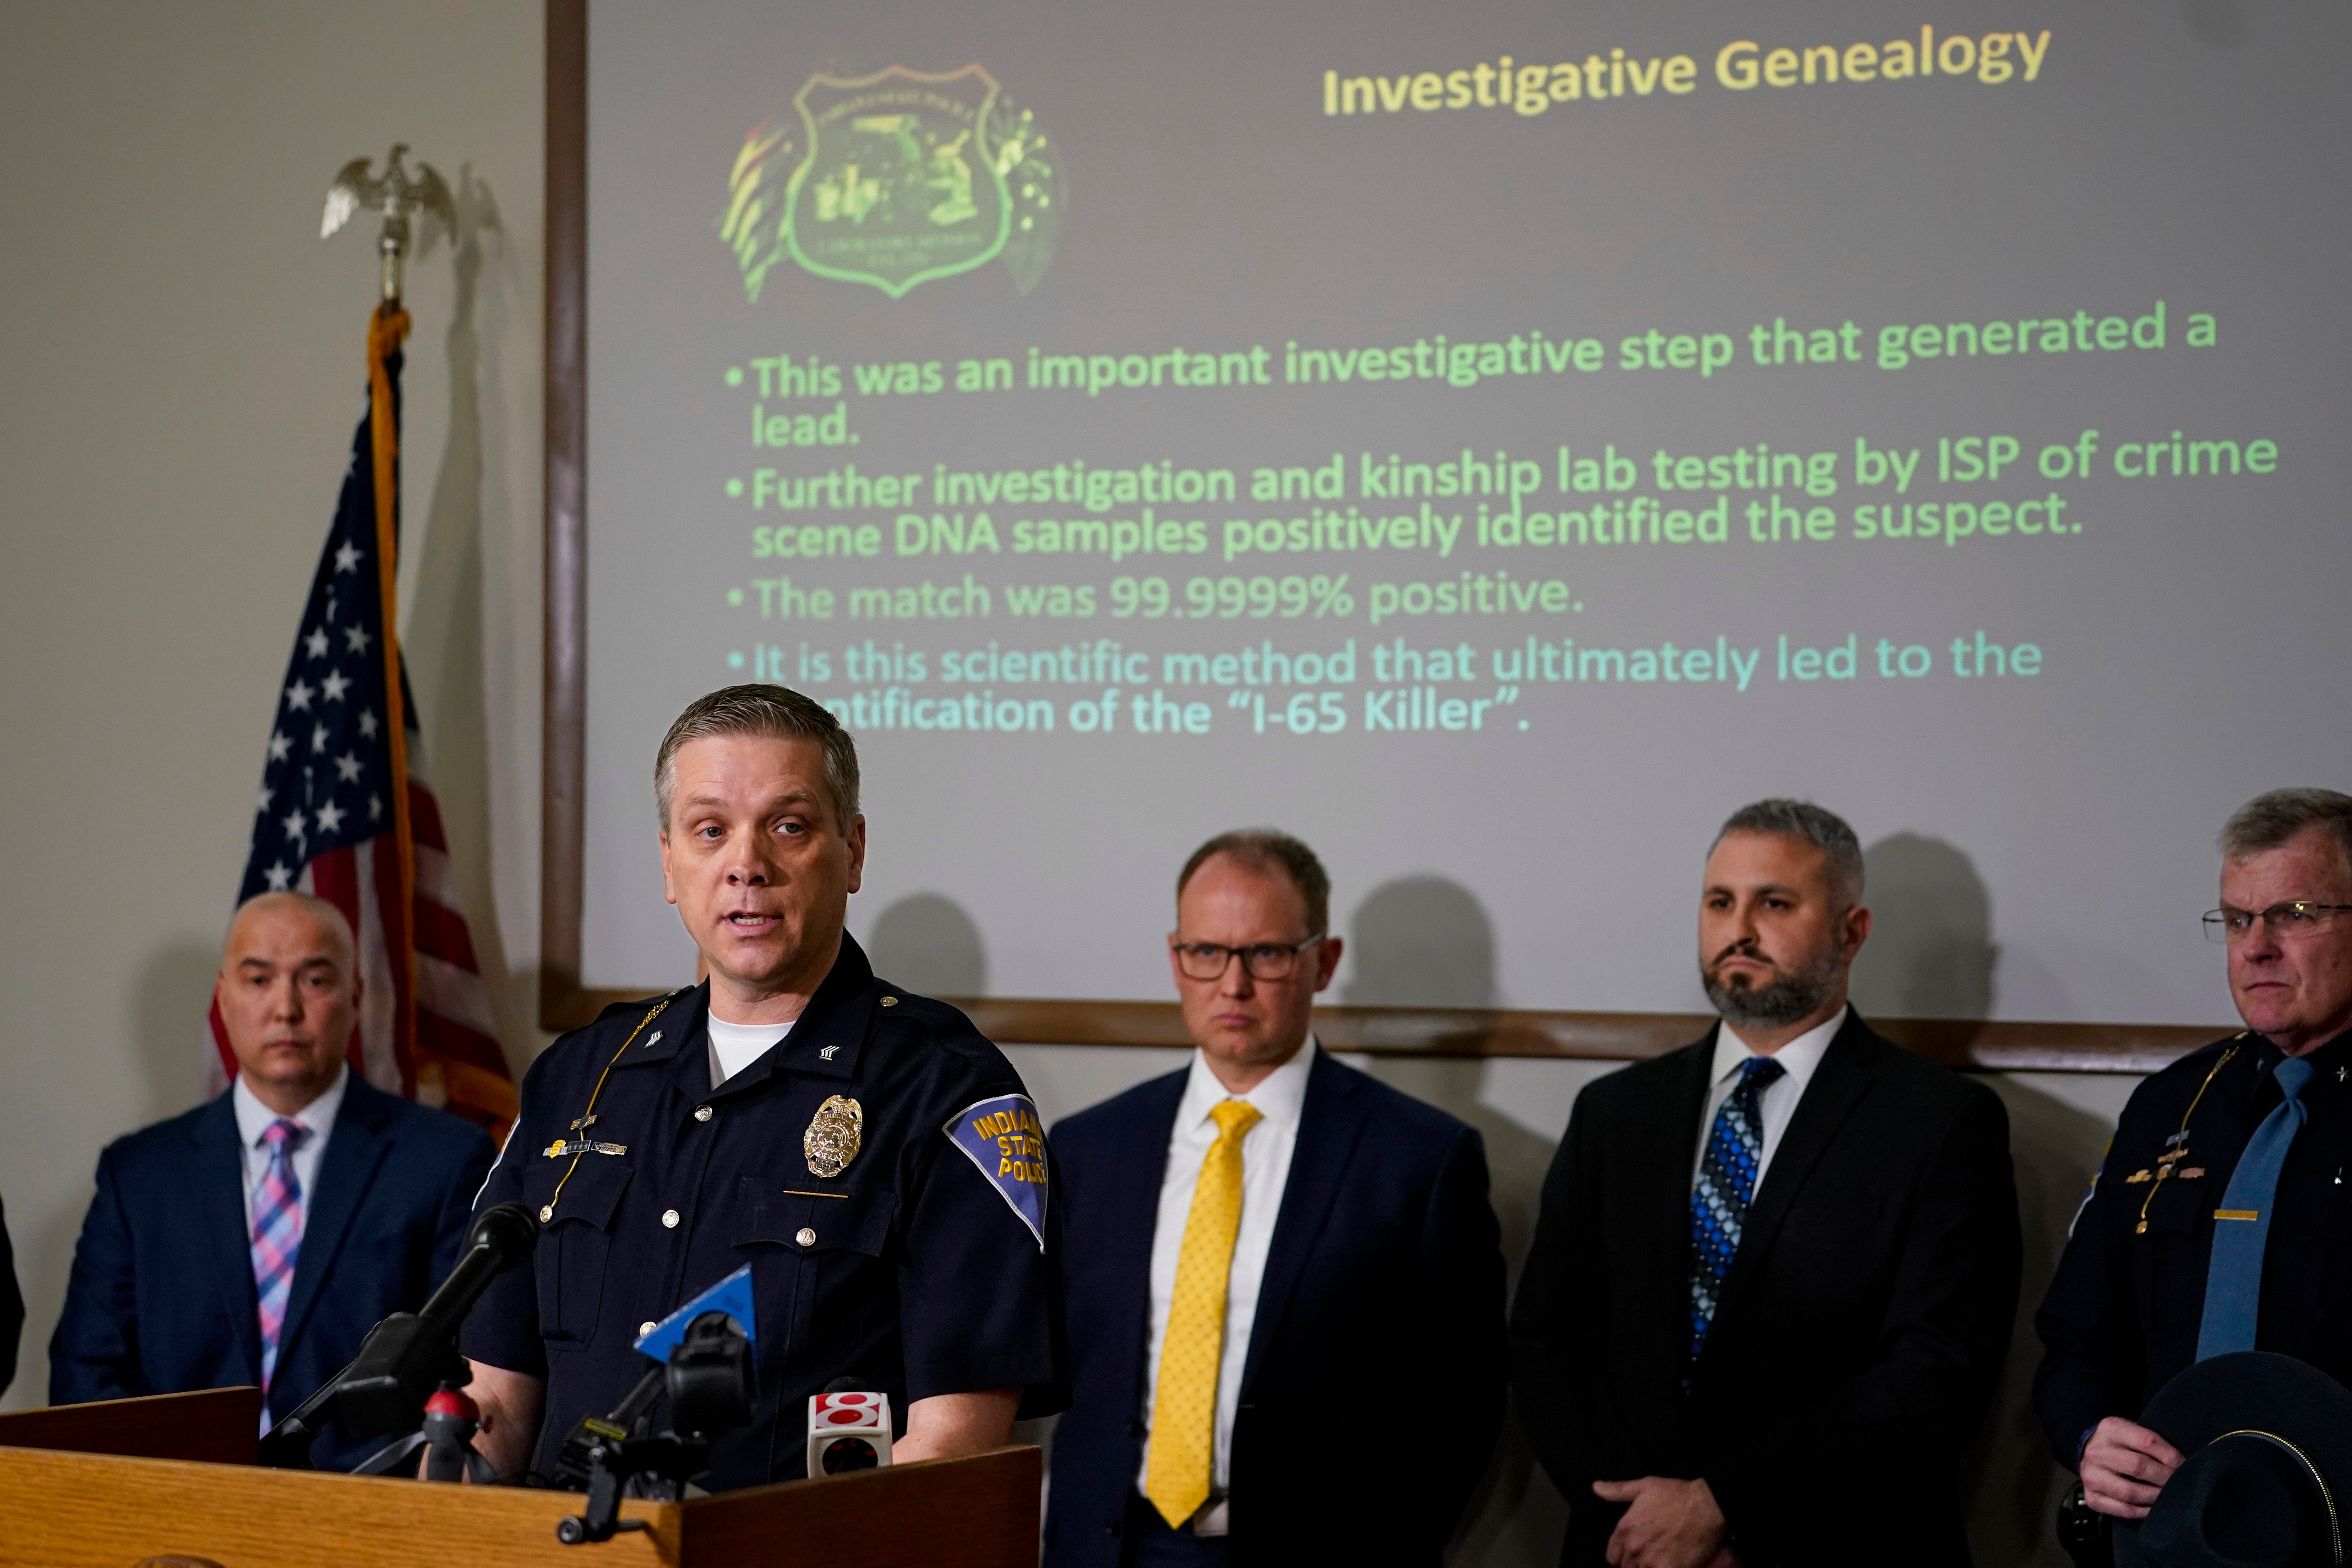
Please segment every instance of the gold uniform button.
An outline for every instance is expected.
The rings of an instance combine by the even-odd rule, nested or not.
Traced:
[[[642,1338],[653,1332],[656,1326],[656,1321],[648,1320],[640,1324],[638,1337]]]
[[[817,1239],[816,1235],[813,1228],[803,1227],[796,1233],[795,1241],[803,1247],[813,1246]]]
[[[713,1110],[711,1107],[706,1104],[697,1108],[693,1114],[696,1121],[699,1122],[707,1122],[712,1118]]]
[[[661,1222],[666,1228],[674,1228],[679,1224],[681,1215],[675,1208],[665,1211],[661,1217]]]
[[[539,1217],[542,1224],[551,1222],[554,1212],[552,1204],[547,1205],[543,1205],[539,1212]]]

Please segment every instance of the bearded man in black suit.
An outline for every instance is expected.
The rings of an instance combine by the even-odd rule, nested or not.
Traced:
[[[1804,801],[1764,800],[1733,814],[1708,855],[1699,914],[1701,976],[1722,1023],[1692,1046],[1600,1079],[1581,1093],[1545,1186],[1539,1224],[1514,1310],[1515,1376],[1521,1425],[1572,1510],[1561,1563],[1573,1568],[1804,1568],[1897,1562],[1962,1568],[1969,1562],[1956,1481],[1959,1458],[1979,1427],[2007,1350],[2019,1290],[2021,1245],[2003,1106],[1989,1089],[1896,1047],[1871,1031],[1846,1002],[1850,968],[1870,930],[1858,839],[1837,816]]]

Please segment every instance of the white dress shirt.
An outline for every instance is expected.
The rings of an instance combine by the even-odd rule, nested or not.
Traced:
[[[300,1212],[306,1223],[311,1207],[321,1158],[346,1091],[350,1069],[347,1062],[327,1089],[290,1118],[310,1132],[294,1149],[289,1159],[299,1188]],[[231,1095],[242,1152],[245,1217],[248,1239],[251,1234],[255,1197],[270,1166],[270,1152],[263,1135],[280,1115],[261,1103],[240,1074],[233,1082]]]
[[[1832,1018],[1787,1043],[1770,1056],[1783,1069],[1783,1075],[1763,1089],[1759,1098],[1762,1140],[1756,1181],[1759,1192],[1768,1167],[1825,1051],[1851,1011],[1843,1005]],[[1741,1065],[1758,1054],[1727,1022],[1720,1022],[1717,1031],[1710,1087],[1693,1161],[1692,1184],[1695,1189],[1703,1166],[1706,1143],[1718,1111],[1738,1083]]]
[[[1213,1430],[1213,1487],[1221,1494],[1228,1485],[1234,1421],[1261,1284],[1299,1129],[1309,1071],[1318,1047],[1312,1037],[1298,1052],[1245,1095],[1231,1095],[1196,1048],[1173,1127],[1156,1220],[1149,1278],[1150,1315],[1143,1404],[1147,1437],[1136,1485],[1139,1493],[1148,1482],[1149,1426],[1155,1404],[1160,1366],[1167,1333],[1181,1244],[1201,1171],[1218,1133],[1211,1111],[1228,1098],[1244,1100],[1262,1114],[1243,1136],[1243,1201],[1229,1276]],[[1201,1516],[1195,1531],[1203,1536],[1226,1534],[1226,1505],[1221,1495]]]
[[[760,1058],[789,1035],[793,1024],[740,1025],[721,1021],[713,1012],[705,1019],[709,1034],[712,1088],[718,1088]]]

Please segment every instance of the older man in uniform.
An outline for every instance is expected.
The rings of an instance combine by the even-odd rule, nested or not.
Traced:
[[[2228,979],[2246,1030],[2207,1047],[2148,1079],[2133,1093],[2036,1321],[2047,1352],[2035,1384],[2034,1405],[2062,1461],[2078,1469],[2090,1508],[2118,1519],[2142,1519],[2182,1455],[2137,1419],[2152,1394],[2189,1364],[2233,1351],[2260,1350],[2295,1357],[2352,1384],[2352,796],[2322,789],[2288,789],[2260,795],[2233,815],[2221,836],[2220,907],[2203,917],[2209,935],[2226,946]]]
[[[616,1406],[649,1364],[632,1342],[674,1309],[748,1262],[754,1280],[757,1405],[751,1424],[714,1445],[708,1484],[715,1490],[799,1477],[804,1469],[802,1416],[807,1398],[845,1374],[891,1394],[900,1461],[972,1453],[1006,1441],[1015,1415],[1056,1410],[1063,1372],[1051,1186],[1036,1114],[1015,1071],[961,1013],[880,981],[844,927],[848,896],[859,888],[866,840],[852,739],[819,703],[779,687],[725,688],[690,705],[661,743],[655,769],[665,885],[709,969],[704,984],[615,1008],[548,1048],[526,1077],[519,1123],[477,1206],[520,1200],[542,1220],[534,1257],[484,1295],[463,1334],[475,1396],[492,1421],[478,1445],[502,1475],[550,1471],[566,1433]]]

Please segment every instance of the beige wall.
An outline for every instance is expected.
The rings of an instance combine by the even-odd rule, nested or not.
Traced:
[[[541,1042],[530,1016],[537,946],[541,21],[528,1],[383,0],[373,3],[16,5],[0,13],[0,735],[1,994],[11,1003],[0,1118],[0,1184],[32,1313],[11,1406],[42,1402],[45,1356],[98,1149],[111,1136],[192,1104],[213,944],[235,889],[274,695],[361,402],[372,225],[322,246],[314,237],[325,183],[344,160],[406,137],[461,188],[472,242],[425,260],[413,274],[404,617],[432,764],[510,1055],[522,1059]],[[1382,1063],[1381,1075],[1473,1121],[1487,1138],[1513,1266],[1526,1247],[1538,1180],[1574,1094],[1596,1069],[1552,1063]],[[2047,1077],[2001,1081],[2015,1125],[2036,1295],[2127,1080]],[[2021,1417],[2022,1346],[1976,1483],[1982,1562],[2046,1560],[2048,1467]],[[1560,1503],[1509,1441],[1463,1559],[1530,1565],[1552,1560]],[[1181,1059],[1163,1053],[1030,1047],[1014,1052],[1050,1116],[1064,1114]]]
[[[41,1402],[51,1330],[98,1151],[109,1137],[192,1104],[213,950],[237,883],[272,707],[363,396],[365,324],[375,280],[371,222],[323,244],[316,237],[326,184],[344,161],[405,138],[498,223],[469,257],[471,333],[462,331],[450,252],[415,268],[404,607],[419,701],[479,946],[499,975],[536,953],[541,25],[529,0],[130,4],[0,6],[0,994],[9,999],[0,1110],[0,1187],[31,1312],[12,1405]],[[497,996],[510,1049],[534,1042],[520,984]]]

